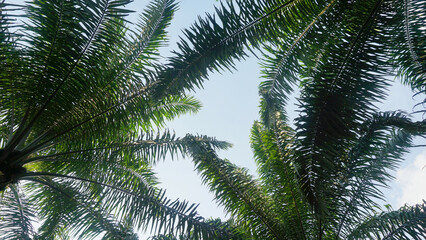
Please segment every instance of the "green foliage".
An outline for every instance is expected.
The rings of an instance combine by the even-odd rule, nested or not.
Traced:
[[[165,74],[170,71],[170,66],[161,61],[158,49],[166,43],[166,32],[177,6],[174,0],[151,1],[134,25],[125,19],[131,11],[125,8],[130,0],[32,0],[22,7],[0,0],[0,191],[2,195],[0,202],[0,239],[93,239],[101,237],[105,239],[137,239],[136,231],[149,230],[156,233],[192,234],[196,238],[212,239],[228,233],[221,225],[207,222],[196,212],[196,205],[167,199],[164,192],[156,187],[157,181],[151,168],[152,164],[168,156],[185,155],[193,141],[208,145],[215,149],[225,149],[229,147],[228,143],[204,136],[188,136],[180,138],[166,130],[162,130],[165,121],[188,112],[197,112],[201,105],[197,100],[188,95],[180,88],[173,94],[158,94]],[[38,220],[42,223],[39,229],[32,229],[31,221]]]
[[[25,13],[21,16],[14,16],[16,5],[0,1],[0,157],[1,222],[0,237],[8,239],[20,238],[51,239],[77,236],[86,239],[102,236],[106,239],[134,239],[134,230],[149,229],[165,233],[158,237],[173,238],[177,236],[202,239],[236,238],[241,229],[247,235],[242,239],[301,239],[424,238],[425,220],[424,204],[376,214],[375,199],[383,197],[379,189],[391,178],[389,170],[397,168],[402,155],[411,144],[411,137],[425,134],[425,121],[414,122],[401,113],[377,113],[376,103],[386,98],[390,75],[399,76],[422,96],[425,91],[425,68],[425,0],[241,0],[221,2],[214,15],[209,14],[184,31],[185,36],[166,63],[159,61],[158,47],[162,46],[166,38],[166,30],[177,5],[171,0],[155,1],[149,5],[136,25],[130,26],[124,17],[130,12],[124,7],[129,1],[123,0],[47,0],[34,0],[23,7]],[[248,50],[262,52],[264,81],[259,86],[261,120],[253,125],[251,140],[259,170],[259,180],[255,179],[242,169],[216,155],[215,150],[230,147],[225,143],[206,137],[189,135],[180,139],[166,131],[162,135],[154,131],[166,121],[184,113],[197,111],[201,105],[185,93],[202,85],[210,72],[235,68],[234,62],[245,59]],[[197,169],[225,209],[231,213],[235,221],[230,227],[214,221],[204,221],[189,203],[168,200],[155,186],[156,181],[150,165],[168,153],[175,155],[180,153],[192,156]],[[299,101],[300,113],[293,130],[289,125],[284,109],[289,95],[297,86],[301,92]],[[28,223],[37,216],[44,221],[39,230],[33,231]]]
[[[222,68],[233,69],[234,61],[244,59],[247,50],[260,50],[263,55],[263,79],[259,87],[261,120],[253,125],[251,140],[259,175],[258,181],[250,176],[247,171],[219,158],[211,147],[197,144],[191,150],[194,163],[204,181],[215,194],[218,202],[231,214],[237,224],[256,239],[422,239],[426,237],[426,226],[424,204],[403,208],[397,211],[378,213],[376,201],[384,198],[380,188],[387,186],[388,179],[392,179],[390,172],[398,167],[403,155],[411,145],[412,136],[426,136],[426,121],[414,122],[403,113],[393,112],[380,113],[376,105],[387,97],[391,76],[397,76],[423,96],[425,89],[425,18],[426,0],[301,1],[236,1],[224,3],[216,11],[216,15],[210,15],[193,25],[186,33],[188,40],[182,40],[178,57],[195,56],[186,60],[190,69],[193,59],[202,59],[211,70]],[[299,115],[295,120],[295,128],[289,127],[285,110],[286,103],[294,88],[300,88]],[[202,79],[208,72],[198,71],[198,75],[190,75],[188,79]],[[190,89],[183,80],[188,76],[182,73],[182,87]],[[223,32],[226,37],[217,41],[216,36]],[[203,55],[197,52],[206,50],[209,55]],[[204,34],[212,37],[201,38]],[[198,80],[194,86],[202,83]]]
[[[209,219],[205,221],[215,226],[219,229],[224,233],[221,237],[220,239],[235,240],[244,240],[251,239],[249,235],[245,233],[242,229],[237,228],[234,223],[230,220],[223,222],[219,219]],[[193,232],[191,232],[183,235],[175,236],[171,234],[165,235],[158,235],[148,238],[148,240],[195,240],[200,239],[198,236],[193,234]]]
[[[417,205],[411,207],[405,206],[398,210],[385,212],[372,216],[364,222],[358,225],[348,237],[348,239],[365,239],[369,238],[374,239],[420,239],[424,238],[425,226],[425,217],[426,204],[425,203]]]

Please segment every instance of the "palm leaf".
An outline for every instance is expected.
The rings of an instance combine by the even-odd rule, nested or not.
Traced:
[[[356,227],[348,237],[348,239],[364,239],[368,238],[375,239],[414,239],[419,240],[426,237],[425,229],[426,225],[425,203],[410,207],[406,206],[396,211],[391,211],[382,213],[367,219],[366,221]]]
[[[320,37],[324,21],[325,22],[331,21],[332,16],[334,16],[339,9],[338,7],[333,8],[334,5],[338,5],[335,0],[330,2],[320,8],[310,11],[310,14],[299,16],[298,23],[291,25],[287,23],[287,27],[291,26],[291,29],[277,41],[271,43],[272,46],[266,46],[264,50],[268,53],[264,54],[262,77],[266,79],[259,85],[259,93],[261,97],[261,107],[260,112],[263,123],[268,126],[274,123],[273,117],[276,112],[285,113],[285,106],[289,96],[292,92],[294,87],[299,80],[298,75],[303,69],[299,61],[306,61],[309,59],[303,56],[315,56],[321,53],[321,48],[329,42],[324,42],[324,38]],[[317,15],[312,14],[318,12]]]
[[[293,154],[291,149],[294,139],[294,132],[287,126],[281,122],[277,121],[274,126],[267,129],[259,123],[254,123],[251,134],[251,143],[261,180],[267,191],[273,197],[276,207],[275,212],[279,212],[280,218],[288,233],[288,239],[310,239],[309,227],[306,223],[311,217],[309,211],[309,206],[304,200],[296,174],[294,164]]]
[[[274,220],[278,218],[273,211],[274,203],[270,197],[266,193],[264,189],[249,175],[245,169],[239,168],[229,162],[229,161],[218,158],[216,154],[210,146],[200,143],[195,142],[189,150],[197,170],[201,175],[204,181],[215,194],[218,202],[225,207],[225,210],[230,211],[237,219],[237,224],[241,223],[251,235],[267,238],[271,237],[282,238],[287,235],[279,222]]]
[[[28,180],[36,182],[45,186],[37,189],[43,189],[43,191],[34,192],[32,196],[32,202],[37,203],[43,203],[38,211],[41,213],[45,220],[40,228],[42,229],[40,237],[56,239],[55,233],[62,234],[62,228],[66,228],[67,235],[75,236],[86,239],[93,239],[105,231],[105,236],[110,236],[110,238],[122,238],[133,235],[132,231],[119,223],[100,206],[98,200],[92,196],[82,196],[82,190],[78,189],[79,186],[72,182],[64,181],[59,184],[48,179],[37,179],[27,178]],[[51,210],[55,214],[49,214]]]
[[[394,34],[393,41],[389,46],[394,52],[393,53],[395,66],[398,70],[400,76],[403,77],[403,81],[414,89],[420,91],[424,91],[424,83],[426,71],[426,60],[424,50],[426,46],[426,43],[423,38],[426,32],[424,26],[426,23],[426,18],[420,9],[424,9],[426,5],[425,0],[406,0],[402,1],[394,1],[396,12],[391,27],[394,28],[392,32]]]
[[[0,230],[0,238],[7,240],[18,239],[22,239],[29,240],[34,234],[33,228],[31,223],[35,218],[34,210],[31,206],[26,198],[22,193],[18,192],[18,188],[12,187],[7,191],[3,192],[0,200],[1,204],[0,213],[0,222],[2,227]]]
[[[168,66],[162,75],[156,89],[156,96],[162,96],[166,94],[174,94],[184,89],[191,90],[201,86],[203,81],[208,77],[209,72],[225,69],[233,70],[235,60],[241,60],[246,57],[245,48],[251,50],[258,49],[265,43],[279,40],[284,30],[288,30],[291,26],[296,25],[305,13],[309,17],[322,10],[325,1],[316,1],[318,4],[313,4],[309,1],[300,0],[248,1],[237,0],[239,1],[223,3],[216,10],[216,15],[207,15],[205,19],[200,18],[198,22],[183,32],[187,38],[182,40],[178,43],[180,51],[170,58]],[[283,30],[282,26],[288,26]]]
[[[118,144],[98,148],[52,154],[44,154],[27,162],[34,162],[27,169],[37,170],[37,172],[23,174],[20,178],[38,182],[48,187],[53,194],[58,195],[75,192],[62,197],[56,196],[44,196],[46,189],[39,190],[40,185],[32,186],[34,192],[40,191],[40,194],[34,194],[33,202],[46,207],[58,206],[57,209],[39,210],[44,218],[51,219],[43,229],[47,229],[46,233],[57,232],[61,234],[62,226],[68,226],[67,229],[71,229],[74,223],[77,230],[68,233],[84,237],[97,236],[105,231],[109,234],[124,234],[122,228],[111,227],[123,222],[131,222],[130,226],[143,230],[150,229],[155,232],[176,232],[190,230],[197,236],[203,236],[207,238],[218,234],[216,227],[202,222],[202,218],[197,215],[195,205],[190,205],[185,202],[171,201],[166,198],[163,191],[158,191],[154,187],[156,180],[148,163],[156,161],[168,155],[185,154],[194,140],[203,144],[210,145],[214,148],[228,148],[228,144],[205,136],[177,138],[168,132],[161,135],[150,134],[136,139],[129,139]],[[54,215],[74,214],[79,205],[87,203],[91,198],[96,210],[91,210],[91,205],[82,208],[96,212],[100,212],[96,208],[102,207],[102,211],[98,214],[90,213],[91,216],[100,217],[83,220],[88,213],[82,212],[77,216],[69,216],[64,219],[71,219],[69,223],[56,222],[65,218]],[[69,198],[79,196],[69,213],[62,209]],[[109,219],[102,220],[104,216],[123,216],[110,224],[100,225]],[[76,186],[72,189],[62,189],[62,185]],[[44,180],[46,177],[59,179],[53,182]],[[150,222],[154,225],[149,227]]]
[[[8,20],[12,15],[7,14],[11,5],[1,3],[2,44],[9,50],[2,53],[2,69],[8,70],[1,73],[1,138],[0,160],[1,178],[0,189],[14,188],[18,181],[32,194],[31,199],[43,224],[35,238],[42,239],[66,238],[76,236],[89,239],[99,236],[110,238],[134,237],[133,229],[150,229],[156,232],[176,233],[190,231],[196,236],[212,238],[221,234],[216,225],[205,223],[197,213],[195,205],[166,199],[163,192],[153,187],[157,182],[150,165],[170,154],[187,153],[188,144],[194,142],[194,137],[178,138],[168,132],[161,134],[152,133],[153,129],[163,127],[164,122],[184,113],[198,111],[201,105],[196,99],[183,95],[152,98],[152,90],[164,66],[160,66],[158,50],[166,41],[166,29],[176,9],[176,4],[171,0],[156,1],[148,5],[135,28],[129,27],[125,18],[130,11],[124,8],[129,1],[125,0],[79,1],[42,1],[34,0],[26,5],[22,26],[15,26],[24,36],[11,35],[8,39],[3,29],[11,29],[12,22]],[[199,135],[196,140],[215,148],[227,148],[230,144]]]
[[[368,117],[375,107],[371,104],[384,97],[383,89],[387,86],[384,76],[385,66],[381,70],[383,52],[377,51],[377,43],[374,28],[379,11],[383,11],[381,1],[365,2],[354,4],[347,14],[362,16],[355,21],[349,22],[347,27],[343,31],[338,28],[335,34],[339,36],[333,44],[327,46],[314,72],[307,69],[306,81],[300,101],[301,115],[296,119],[297,133],[296,149],[302,184],[306,195],[313,206],[318,210],[318,214],[322,215],[328,208],[323,201],[324,197],[333,195],[334,190],[331,183],[339,167],[342,149],[346,149],[356,138],[356,131],[360,121]]]

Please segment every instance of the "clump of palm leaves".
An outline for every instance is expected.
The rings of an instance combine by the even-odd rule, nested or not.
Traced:
[[[421,239],[425,234],[425,205],[421,204],[394,211],[376,212],[374,199],[383,197],[379,189],[390,177],[389,170],[397,167],[403,153],[411,144],[411,137],[425,134],[425,121],[414,122],[400,112],[379,113],[374,104],[385,98],[390,81],[388,75],[397,75],[420,94],[424,94],[425,62],[425,0],[238,0],[221,3],[214,14],[201,19],[183,33],[187,36],[177,44],[179,48],[165,64],[157,61],[157,48],[164,41],[165,29],[175,5],[170,1],[157,1],[150,6],[135,31],[126,27],[124,1],[54,1],[35,1],[26,8],[27,22],[21,26],[12,21],[10,11],[15,6],[2,2],[1,15],[1,140],[0,165],[3,196],[2,205],[11,215],[1,217],[8,223],[4,236],[32,236],[30,220],[35,213],[45,220],[37,236],[46,237],[78,235],[88,238],[103,233],[106,238],[133,237],[132,228],[144,228],[150,223],[165,231],[176,228],[200,238],[220,238],[214,227],[202,221],[187,204],[167,201],[161,192],[150,187],[156,181],[152,177],[149,163],[169,152],[180,151],[191,155],[204,180],[235,220],[235,224],[257,239],[347,239],[381,238],[386,239]],[[259,87],[261,120],[253,125],[252,144],[259,167],[260,179],[256,181],[244,170],[217,156],[214,149],[227,148],[227,144],[207,137],[187,136],[178,140],[167,133],[158,135],[149,132],[166,119],[198,108],[198,103],[184,93],[201,86],[210,71],[234,68],[234,61],[247,57],[247,50],[260,49],[264,56],[264,80]],[[295,87],[301,87],[300,114],[293,128],[289,126],[285,111],[286,101]]]
[[[33,0],[21,6],[9,1],[0,1],[0,211],[0,239],[53,239],[75,237],[82,239],[90,239],[101,236],[105,239],[137,239],[136,231],[148,229],[165,233],[191,232],[194,237],[201,236],[205,238],[221,236],[222,232],[218,227],[210,224],[197,214],[196,205],[167,199],[163,191],[155,187],[157,181],[152,171],[152,164],[169,154],[187,153],[194,136],[180,138],[166,130],[159,131],[166,121],[184,113],[195,112],[200,108],[200,103],[192,97],[186,95],[183,88],[174,84],[175,72],[186,76],[191,69],[178,68],[179,61],[169,65],[160,60],[159,49],[166,41],[166,30],[177,7],[173,0],[152,1],[140,16],[138,24],[130,24],[125,18],[131,11],[125,8],[130,0]],[[196,140],[221,149],[229,147],[227,143],[203,136],[195,136]],[[39,229],[33,229],[32,222],[38,219],[41,223]],[[162,82],[170,80],[165,88]],[[192,65],[204,65],[201,61]],[[173,92],[166,90],[173,87]]]
[[[260,121],[254,123],[251,140],[253,150],[258,167],[259,179],[255,179],[244,169],[237,167],[227,160],[220,159],[212,148],[204,144],[199,144],[191,150],[194,162],[203,179],[235,221],[256,239],[424,239],[426,235],[426,203],[381,212],[376,201],[384,198],[380,188],[387,186],[387,181],[392,178],[390,171],[398,167],[404,154],[412,145],[412,137],[426,135],[426,121],[412,121],[407,114],[400,112],[380,112],[376,105],[387,97],[391,76],[397,76],[419,94],[424,94],[426,70],[426,14],[426,0],[305,1],[301,0],[271,1],[236,1],[219,7],[214,15],[210,15],[186,33],[194,39],[191,44],[197,49],[212,41],[212,55],[219,55],[223,66],[233,67],[233,59],[243,59],[246,48],[253,50],[260,49],[263,54],[263,80],[258,88],[261,97],[260,110]],[[301,89],[298,99],[299,115],[295,120],[295,126],[291,127],[285,112],[286,102],[295,88]],[[183,44],[182,48],[188,57],[193,49]],[[417,112],[425,112],[420,103],[415,108]],[[201,34],[213,37],[196,41]],[[222,33],[229,37],[215,40]],[[229,13],[239,12],[232,18]]]

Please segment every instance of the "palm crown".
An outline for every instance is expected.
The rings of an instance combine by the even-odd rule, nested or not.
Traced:
[[[0,2],[0,40],[1,56],[0,87],[1,91],[0,148],[0,166],[1,218],[0,239],[52,239],[73,237],[89,239],[101,236],[105,239],[127,239],[136,238],[135,230],[148,229],[164,232],[191,231],[194,236],[212,237],[222,232],[217,226],[207,223],[196,213],[194,204],[168,200],[162,191],[155,188],[156,180],[151,169],[151,164],[169,154],[186,153],[193,142],[202,142],[220,148],[227,148],[229,144],[203,136],[188,136],[180,138],[166,130],[160,131],[165,121],[181,114],[198,110],[201,104],[192,97],[186,95],[181,87],[168,83],[174,90],[171,94],[160,83],[174,77],[173,72],[187,75],[187,70],[175,68],[172,64],[166,65],[159,60],[158,48],[166,42],[166,29],[176,9],[174,0],[155,1],[148,5],[137,24],[130,26],[125,17],[131,12],[124,7],[131,1],[124,0],[82,1],[42,1],[34,0],[23,7],[4,1]],[[31,221],[39,217],[43,224],[34,232]]]

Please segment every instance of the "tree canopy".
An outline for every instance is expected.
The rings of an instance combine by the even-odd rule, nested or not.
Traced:
[[[196,168],[217,199],[241,226],[256,239],[424,239],[426,232],[425,203],[382,212],[376,201],[384,198],[381,190],[392,177],[390,171],[398,168],[404,154],[412,145],[411,139],[415,136],[425,137],[426,121],[412,121],[408,114],[399,111],[381,112],[376,105],[386,98],[393,77],[412,87],[416,94],[424,95],[426,62],[424,37],[426,32],[425,1],[363,1],[234,1],[217,9],[215,16],[209,16],[186,33],[195,40],[191,42],[195,47],[213,39],[197,42],[199,34],[213,35],[235,26],[239,29],[212,47],[214,54],[222,54],[224,66],[233,67],[233,60],[244,58],[244,49],[259,50],[263,53],[263,80],[259,86],[260,102],[260,120],[254,123],[251,140],[260,178],[256,179],[249,175],[245,169],[237,167],[228,160],[222,159],[208,146],[199,145],[199,149],[192,154]],[[298,99],[299,115],[296,119],[294,128],[290,127],[285,110],[287,99],[296,87],[302,92]],[[420,102],[414,109],[416,113],[424,113]],[[239,12],[235,19],[227,17],[230,12]],[[226,58],[229,45],[234,55]]]
[[[7,239],[51,239],[73,237],[89,239],[101,236],[105,239],[136,239],[135,230],[148,229],[164,233],[158,238],[170,238],[174,235],[197,239],[245,238],[266,239],[420,239],[426,236],[425,203],[392,211],[377,212],[375,199],[383,197],[379,187],[384,186],[391,177],[389,170],[397,168],[403,153],[410,147],[412,136],[425,136],[426,121],[412,121],[404,112],[380,112],[375,105],[385,98],[391,81],[389,76],[397,76],[421,95],[425,92],[426,53],[425,49],[426,1],[422,0],[248,0],[225,1],[219,4],[214,14],[207,14],[184,31],[178,47],[166,61],[160,61],[158,49],[166,40],[166,29],[177,7],[173,0],[152,1],[133,27],[125,18],[131,12],[125,7],[129,0],[34,0],[23,6],[24,14],[16,10],[22,7],[2,0],[0,4],[0,102],[0,160],[1,222],[0,237]],[[229,144],[210,137],[189,135],[180,138],[162,128],[165,120],[199,109],[200,103],[187,94],[201,86],[211,72],[235,68],[235,61],[244,60],[249,51],[259,51],[263,57],[263,80],[260,85],[260,120],[253,125],[251,141],[260,177],[255,179],[245,170],[218,156],[214,150],[229,148]],[[166,199],[163,191],[156,188],[156,180],[151,170],[152,164],[167,154],[191,156],[204,181],[233,218],[232,226],[215,221],[206,221],[195,212],[195,205]],[[293,130],[289,125],[285,110],[287,99],[295,87],[300,89],[299,105],[300,111]],[[31,221],[40,217],[43,223],[38,230],[32,229]],[[421,101],[417,109],[422,112]]]
[[[167,199],[163,191],[156,188],[157,180],[152,171],[152,164],[168,155],[187,154],[195,137],[195,142],[203,142],[216,148],[228,148],[230,144],[204,136],[193,136],[177,137],[163,126],[165,121],[185,113],[199,111],[200,103],[173,83],[174,73],[187,74],[191,69],[178,69],[174,66],[160,61],[159,47],[164,45],[167,39],[166,30],[178,5],[172,0],[153,1],[140,16],[138,22],[134,24],[127,21],[126,17],[131,11],[126,8],[129,0],[77,1],[53,0],[49,1],[35,0],[21,6],[8,1],[0,1],[0,46],[1,50],[0,81],[0,164],[1,218],[0,239],[53,239],[73,237],[91,239],[100,236],[106,239],[136,238],[136,232],[144,229],[166,233],[190,232],[195,236],[211,237],[222,235],[220,228],[206,222],[196,211],[196,205],[181,201]],[[34,230],[31,222],[39,218],[42,226]],[[168,92],[167,87],[173,87],[173,93]],[[194,65],[204,65],[197,61]],[[162,83],[171,80],[166,86]]]

